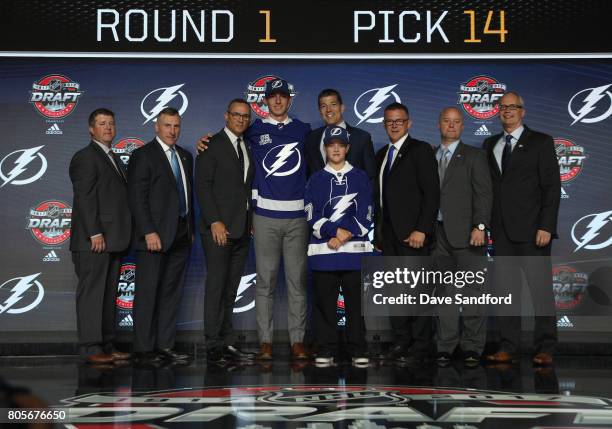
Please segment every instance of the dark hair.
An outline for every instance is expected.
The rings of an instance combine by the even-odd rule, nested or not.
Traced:
[[[95,124],[95,120],[98,115],[105,115],[113,117],[114,120],[115,116],[115,113],[110,110],[106,108],[98,108],[93,111],[89,116],[88,121],[90,127],[93,127]]]
[[[180,118],[180,114],[178,110],[172,107],[165,107],[165,108],[161,110],[157,116],[157,120],[158,119],[163,115],[174,116],[179,116]]]
[[[321,98],[329,96],[336,96],[340,104],[343,104],[342,98],[340,94],[336,89],[329,88],[322,90],[319,94],[317,99],[319,103],[321,99]]]
[[[406,114],[409,119],[409,112],[408,108],[404,104],[396,102],[393,102],[385,107],[384,112],[385,114],[387,111],[394,110],[403,110]]]
[[[242,98],[234,98],[228,103],[227,110],[229,113],[232,104],[236,103],[243,104],[247,105],[250,109],[250,107],[249,103]]]

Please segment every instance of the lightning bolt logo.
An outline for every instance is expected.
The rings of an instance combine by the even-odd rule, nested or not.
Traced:
[[[339,196],[339,200],[334,207],[334,211],[329,219],[331,222],[335,222],[339,220],[344,214],[346,210],[350,207],[353,202],[353,200],[357,193],[353,193],[351,194],[344,195],[340,197]]]
[[[380,110],[381,106],[389,97],[393,96],[396,102],[400,103],[401,101],[398,95],[393,90],[398,84],[391,85],[381,88],[373,88],[361,94],[357,99],[354,106],[354,114],[361,120],[356,124],[358,125],[365,121],[368,123],[382,123],[383,117],[372,118],[372,116]],[[369,104],[365,110],[359,109],[360,100],[368,94],[374,92],[376,93],[369,99]]]
[[[256,284],[256,274],[250,274],[242,277],[237,291],[237,297],[236,295],[235,303],[236,303],[243,298],[243,294],[247,291],[248,288]],[[233,313],[240,313],[248,311],[256,306],[254,300],[249,303],[241,307],[236,307],[233,309]]]
[[[180,115],[183,115],[187,108],[188,104],[188,100],[184,92],[179,90],[186,84],[182,83],[174,86],[155,89],[147,94],[143,99],[141,103],[141,112],[145,119],[142,125],[143,125],[152,120],[155,122],[157,115],[165,108],[169,106],[167,105],[179,95],[182,99],[182,105],[178,110]],[[148,110],[145,108],[145,104],[150,104],[146,101],[158,92],[162,93],[155,99],[156,103],[152,108]]]
[[[18,314],[26,312],[34,308],[42,301],[44,294],[44,290],[41,283],[35,279],[42,273],[37,273],[27,276],[14,278],[0,285],[0,289],[11,284],[11,283],[16,282],[15,286],[11,289],[10,294],[0,306],[0,314],[5,312],[8,314]],[[22,300],[23,296],[28,290],[35,286],[37,289],[37,295],[33,302],[24,307],[18,308],[13,308],[15,304]]]
[[[266,178],[272,175],[280,177],[291,175],[300,168],[301,162],[301,155],[299,149],[297,149],[298,142],[288,144],[276,146],[269,151],[264,158],[262,164],[267,174]],[[287,163],[289,158],[293,153],[297,153],[298,156],[298,160],[295,166],[287,171],[278,171]],[[277,150],[281,146],[282,146],[281,150],[275,155],[275,160],[269,168],[267,165],[266,160],[271,153]]]
[[[14,185],[23,185],[31,183],[39,179],[46,172],[47,166],[47,159],[39,152],[45,145],[33,147],[33,148],[17,150],[4,157],[0,163],[0,177],[3,181],[0,188],[10,183]],[[35,174],[28,178],[17,180],[16,179],[24,173],[28,168],[27,168],[34,159],[39,159],[41,163],[41,167]],[[8,173],[4,174],[4,169],[5,163],[11,165],[8,160],[17,154],[21,154],[12,163],[13,167]]]
[[[608,90],[612,84],[597,87],[585,89],[575,94],[568,103],[568,112],[574,120],[571,125],[573,125],[578,122],[589,123],[595,123],[603,120],[612,115],[612,92]],[[602,114],[596,117],[586,117],[595,109],[602,99],[607,99],[609,104],[608,109]],[[583,106],[575,113],[572,108],[574,100],[588,90],[588,94],[582,100]]]
[[[612,218],[612,210],[596,214],[591,214],[583,217],[576,222],[572,228],[571,234],[573,240],[577,246],[574,252],[584,248],[588,250],[598,250],[606,247],[612,244],[612,237],[608,238],[605,242],[597,244],[588,244],[595,238],[599,236],[601,230]],[[592,217],[593,218],[588,224],[584,233],[579,240],[576,236],[576,227],[582,222]]]

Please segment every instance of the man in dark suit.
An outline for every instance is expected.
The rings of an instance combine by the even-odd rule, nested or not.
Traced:
[[[486,229],[489,225],[493,197],[491,180],[485,152],[465,144],[460,140],[464,126],[462,113],[457,107],[447,107],[441,111],[438,125],[441,136],[441,145],[435,150],[440,180],[440,206],[435,231],[435,242],[432,254],[436,262],[437,271],[446,272],[473,272],[484,269],[486,252]],[[462,314],[459,305],[452,304],[438,306],[437,341],[437,363],[442,366],[448,365],[457,346],[461,346],[464,361],[467,366],[478,366],[486,339],[486,320],[483,306],[464,306]],[[450,296],[453,300],[457,292],[465,296],[476,296],[483,291],[474,285],[457,289],[452,285],[439,285],[436,296]],[[460,329],[460,315],[462,320],[462,329]]]
[[[560,179],[558,163],[553,140],[551,136],[532,130],[523,124],[525,105],[522,98],[515,92],[508,92],[500,100],[500,118],[504,131],[485,140],[483,146],[487,154],[493,185],[494,194],[491,229],[496,260],[496,270],[502,274],[499,278],[503,289],[510,288],[513,294],[513,303],[520,303],[521,269],[525,274],[535,311],[534,345],[536,353],[534,359],[535,365],[549,365],[553,363],[553,355],[557,340],[557,334],[550,260],[551,240],[556,237],[557,220],[560,201]],[[519,351],[521,326],[521,316],[499,317],[501,342],[499,351],[486,359],[495,362],[506,362],[514,360]],[[510,267],[505,263],[509,256],[514,257]],[[516,267],[515,258],[521,266]]]
[[[382,250],[383,256],[428,256],[430,251],[430,244],[438,211],[440,190],[436,159],[431,144],[413,138],[408,134],[411,124],[407,107],[399,103],[392,103],[385,108],[383,121],[390,143],[377,152],[376,158],[378,169],[374,189],[374,198],[376,206],[375,241],[377,248]],[[427,357],[431,347],[432,335],[431,317],[426,315],[414,316],[390,317],[395,339],[387,358],[402,362],[417,361]]]
[[[165,108],[159,113],[155,126],[156,138],[144,146],[134,151],[131,157],[128,172],[128,187],[129,203],[135,222],[135,246],[137,253],[136,289],[134,303],[134,350],[137,360],[144,363],[160,363],[163,359],[177,361],[186,360],[190,356],[174,351],[177,313],[180,302],[184,273],[193,239],[192,171],[193,161],[191,154],[176,144],[180,134],[181,120],[179,112],[172,108]]]
[[[233,359],[253,359],[256,354],[243,352],[233,344],[235,340],[232,323],[233,309],[238,289],[249,252],[251,221],[251,209],[250,204],[254,165],[249,148],[245,144],[243,134],[250,124],[250,106],[242,99],[235,99],[230,102],[224,115],[226,126],[209,140],[208,149],[199,154],[196,160],[196,181],[195,186],[201,210],[200,228],[207,267],[207,275],[205,288],[204,328],[207,347],[207,358],[209,362],[220,362],[224,360],[224,354]]]
[[[346,129],[349,134],[351,143],[350,151],[347,156],[347,161],[352,165],[365,171],[372,182],[376,173],[376,163],[371,135],[365,131],[347,124],[343,118],[343,114],[345,109],[340,93],[334,89],[324,89],[318,96],[318,106],[321,117],[326,125],[314,130],[307,136],[305,146],[305,154],[307,162],[307,172],[308,176],[317,171],[323,169],[326,163],[326,157],[323,142],[323,132],[329,126],[339,126]]]
[[[76,296],[77,326],[80,354],[92,363],[105,364],[129,358],[129,354],[120,352],[113,346],[115,327],[115,304],[120,261],[129,246],[131,237],[131,216],[127,204],[126,172],[121,161],[111,150],[111,145],[116,133],[114,113],[107,109],[102,108],[94,110],[89,117],[89,131],[91,138],[89,145],[77,152],[70,162],[69,173],[73,186],[74,198],[72,215],[70,248],[78,281]]]

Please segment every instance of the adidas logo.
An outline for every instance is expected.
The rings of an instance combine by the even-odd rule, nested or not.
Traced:
[[[491,133],[486,126],[484,124],[476,130],[474,134],[474,135],[479,136],[490,136],[491,134]]]
[[[62,135],[63,133],[63,132],[55,122],[54,124],[49,127],[46,131],[46,134],[49,135]]]
[[[51,250],[48,254],[43,257],[42,261],[45,262],[59,262],[60,260],[60,258],[59,258],[54,250]]]
[[[568,328],[573,328],[574,326],[573,324],[567,316],[562,316],[557,322],[557,327]]]
[[[563,187],[561,187],[561,199],[568,199],[569,197],[569,196],[566,191],[565,191]]]
[[[133,319],[131,314],[129,314],[119,323],[119,327],[133,327]]]

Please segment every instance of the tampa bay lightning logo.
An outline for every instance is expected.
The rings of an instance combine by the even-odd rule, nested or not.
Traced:
[[[323,209],[323,213],[331,222],[335,222],[341,219],[346,214],[354,214],[357,208],[357,203],[355,199],[358,193],[352,193],[348,194],[348,184],[346,176],[338,180],[335,178],[331,179],[330,197]]]
[[[281,177],[284,176],[288,176],[298,171],[301,165],[301,154],[298,147],[298,142],[287,144],[279,145],[272,148],[268,151],[263,160],[262,165],[267,174],[266,177],[273,176]]]

